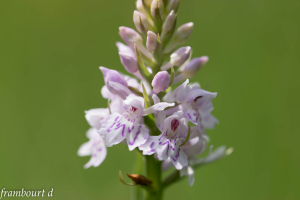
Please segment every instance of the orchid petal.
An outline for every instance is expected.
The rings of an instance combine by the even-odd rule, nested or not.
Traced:
[[[114,94],[109,91],[106,85],[104,85],[101,90],[101,94],[103,97],[103,98],[112,100],[116,98],[117,95]]]
[[[179,148],[175,149],[175,154],[169,157],[171,157],[172,164],[173,163],[177,170],[181,170],[184,167],[188,165],[188,160],[187,160],[188,158],[184,152]]]
[[[181,103],[185,101],[186,97],[186,90],[185,90],[188,83],[189,83],[189,79],[186,80],[186,81],[175,89],[172,94],[173,99],[174,99],[179,102]]]
[[[109,147],[110,147],[121,142],[124,138],[125,140],[125,130],[126,126],[125,124],[121,124],[120,122],[123,116],[117,113],[114,113],[112,114],[103,120],[101,121],[102,125],[101,129],[97,132],[100,134],[105,136],[106,146]]]
[[[91,155],[92,151],[92,142],[91,140],[81,145],[77,153],[79,157],[80,156],[86,156]]]
[[[96,129],[94,128],[90,128],[87,133],[87,137],[88,135],[90,137],[90,141],[85,143],[79,148],[78,153],[79,156],[86,156],[91,155],[91,160],[90,158],[89,162],[84,165],[84,168],[88,168],[92,166],[96,167],[100,165],[104,160],[107,154],[106,146],[105,145],[104,141],[100,135],[98,134]]]
[[[139,148],[142,152],[143,150],[143,155],[151,155],[155,153],[158,146],[159,141],[160,137],[161,136],[149,136],[147,140],[144,144],[139,146]]]
[[[187,96],[186,103],[190,103],[196,99],[198,97],[203,97],[200,99],[210,100],[216,97],[217,95],[217,93],[213,93],[206,91],[202,89],[196,89],[198,90],[193,90],[188,93]]]
[[[128,133],[126,137],[128,146],[130,151],[131,151],[137,147],[145,143],[147,140],[149,136],[149,131],[144,125],[134,126],[134,124],[131,130],[128,126]]]
[[[101,127],[101,123],[99,122],[109,115],[109,112],[107,108],[98,108],[96,109],[91,109],[87,111],[85,111],[85,117],[90,126],[95,127],[93,128],[100,129]]]
[[[155,122],[157,127],[161,132],[163,127],[163,122],[166,118],[166,115],[164,111],[159,111],[155,113]],[[153,94],[152,98],[154,102],[154,104],[156,104],[160,103],[160,101],[159,97],[155,94]]]
[[[156,104],[146,109],[144,109],[143,114],[143,116],[145,116],[149,114],[153,113],[157,111],[163,111],[165,108],[174,106],[176,104],[174,103],[170,103],[163,102]]]

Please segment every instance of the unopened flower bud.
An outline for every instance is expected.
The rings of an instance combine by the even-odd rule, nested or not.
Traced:
[[[144,14],[146,14],[146,12],[143,5],[142,0],[137,0],[136,3],[136,7],[138,11]]]
[[[168,5],[166,9],[167,13],[168,13],[173,10],[176,12],[178,8],[179,2],[179,0],[170,0]]]
[[[180,66],[185,63],[188,59],[190,55],[191,49],[191,47],[187,46],[189,47],[182,47],[177,50],[170,56],[171,60],[170,61],[173,66]]]
[[[191,34],[193,29],[194,24],[191,22],[189,23],[187,23],[179,27],[174,34],[174,35],[171,42],[167,46],[164,51],[165,53],[169,53],[173,51],[176,47],[176,46],[184,44],[187,40]]]
[[[151,6],[152,0],[144,0],[145,4],[149,7]]]
[[[116,82],[126,87],[128,87],[127,82],[125,79],[118,71],[109,69],[104,67],[100,67],[100,69],[102,72],[103,73],[104,81],[108,89],[111,93],[120,95],[122,98],[126,98],[126,94],[123,94],[122,91],[118,91],[114,89],[114,88],[110,86],[109,82]]]
[[[200,70],[200,68],[206,64],[207,61],[208,63],[209,58],[207,56],[203,56],[201,57],[195,58],[190,61],[189,63],[184,66],[182,70],[184,74],[188,75],[193,76]]]
[[[127,45],[131,47],[133,50],[134,46],[134,44],[135,42],[138,46],[138,44],[142,44],[143,40],[141,36],[134,30],[130,28],[121,26],[119,29],[119,33],[121,37]]]
[[[170,82],[170,77],[167,71],[162,71],[158,72],[155,76],[152,81],[153,91],[156,93],[162,92],[166,90],[169,86]]]
[[[149,51],[155,51],[157,46],[157,40],[158,38],[156,34],[151,31],[148,31],[147,34],[147,43],[146,45]]]
[[[176,16],[175,12],[176,11],[172,10],[167,17],[163,25],[163,29],[162,29],[164,33],[167,33],[173,29],[175,24]]]
[[[151,4],[151,14],[155,19],[155,15],[157,8],[159,11],[159,15],[162,16],[164,11],[164,2],[163,4],[162,0],[153,0]]]
[[[129,73],[133,73],[137,72],[138,68],[138,66],[136,58],[131,56],[131,55],[126,54],[122,53],[119,53],[121,60],[122,63],[125,68]]]
[[[116,45],[118,49],[118,52],[124,54],[131,55],[129,56],[135,57],[135,53],[129,46],[125,45],[124,44],[120,42],[116,42]]]
[[[134,30],[130,28],[121,26],[119,29],[119,33],[122,38],[127,45],[134,49],[134,44],[136,44],[137,48],[146,56],[149,58],[152,58],[152,54],[149,52],[143,44],[143,40],[141,36]]]
[[[177,45],[181,45],[185,43],[191,34],[193,30],[194,25],[193,22],[189,22],[191,23],[187,23],[179,27],[175,33],[174,32],[174,37],[173,39],[176,44],[177,42]]]
[[[133,20],[135,25],[137,29],[140,33],[143,33],[143,29],[144,27],[145,31],[149,30],[151,27],[151,26],[148,20],[144,14],[138,11],[134,11]]]

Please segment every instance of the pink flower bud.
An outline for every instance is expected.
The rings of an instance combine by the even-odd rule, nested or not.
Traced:
[[[174,41],[180,45],[181,44],[185,43],[187,39],[188,39],[191,34],[193,30],[194,24],[193,22],[189,22],[191,23],[187,23],[183,25],[178,28],[174,35]]]
[[[116,82],[126,87],[128,87],[127,82],[125,79],[118,71],[109,69],[104,67],[100,67],[101,72],[102,71],[104,79],[104,81],[108,89],[111,93],[121,95],[119,96],[124,97],[124,94],[122,94],[122,91],[118,91],[114,89],[114,88],[110,86],[109,82]]]
[[[141,36],[134,30],[130,28],[124,27],[120,27],[119,29],[119,33],[122,38],[127,45],[134,49],[134,44],[136,44],[137,48],[146,56],[149,58],[152,58],[152,55],[146,48],[143,44],[143,40]]]
[[[146,12],[143,5],[142,0],[137,0],[136,3],[136,7],[138,11],[144,14],[146,14]]]
[[[197,73],[200,69],[200,68],[206,64],[207,61],[208,63],[209,58],[207,56],[203,56],[201,57],[196,58],[192,59],[187,65],[186,64],[182,70],[186,75],[194,76],[196,72]]]
[[[170,77],[167,71],[162,71],[158,72],[155,76],[152,81],[153,91],[156,93],[162,92],[166,90],[169,86],[170,82]]]
[[[145,30],[146,28],[146,31],[150,29],[151,27],[150,23],[144,14],[140,12],[136,11],[134,11],[133,20],[136,27],[139,32],[141,33],[143,32],[142,30],[142,26],[144,26]]]
[[[173,29],[175,24],[176,16],[175,12],[173,11],[175,10],[172,10],[167,17],[163,25],[163,32],[167,33]]]
[[[170,61],[173,66],[180,66],[187,61],[190,55],[191,49],[191,47],[187,46],[189,47],[182,47],[177,50],[172,54],[170,55],[171,59]]]
[[[131,56],[132,55],[125,54],[120,52],[119,54],[121,59],[121,61],[126,70],[130,73],[134,73],[138,71],[138,66],[136,58]]]
[[[156,34],[151,31],[148,31],[147,34],[148,35],[147,38],[147,43],[146,45],[149,51],[155,51],[157,46],[157,40],[158,38]]]
[[[167,13],[168,13],[173,10],[176,12],[178,8],[179,2],[179,0],[170,0],[166,9]]]
[[[119,29],[119,33],[121,37],[127,45],[131,47],[133,50],[134,46],[134,43],[138,45],[138,44],[142,45],[143,41],[142,37],[134,30],[130,28],[121,26]]]
[[[164,4],[162,0],[153,0],[151,4],[151,14],[155,19],[155,13],[158,8],[159,11],[160,16],[162,16],[164,11]]]
[[[131,56],[134,57],[136,56],[134,51],[128,46],[123,44],[124,43],[118,42],[116,42],[116,47],[117,45],[118,51],[119,53],[126,54]]]

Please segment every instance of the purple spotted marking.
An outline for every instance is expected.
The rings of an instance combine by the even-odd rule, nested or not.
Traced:
[[[153,148],[154,142],[152,142],[150,146],[151,150]]]
[[[122,134],[123,138],[125,135],[125,126],[126,128],[125,124],[118,124],[116,128],[113,130],[116,130],[120,128],[121,126],[122,128]]]
[[[142,128],[141,124],[138,128],[138,130],[134,138],[133,142],[128,141],[130,142],[129,143],[130,145],[134,145],[134,143],[135,143],[137,138],[141,131],[141,126]]]
[[[167,157],[168,155],[169,149],[169,145],[168,143],[166,154]]]
[[[116,123],[119,117],[120,116],[116,117],[113,124],[112,125],[112,126],[107,129],[107,133],[108,132],[112,131],[110,130]]]
[[[102,151],[102,148],[98,148],[97,151],[100,152]]]
[[[179,121],[177,119],[173,119],[171,122],[171,129],[174,133],[179,125]]]
[[[128,127],[128,132],[131,133],[131,132],[134,128],[134,124],[130,130],[130,127]]]

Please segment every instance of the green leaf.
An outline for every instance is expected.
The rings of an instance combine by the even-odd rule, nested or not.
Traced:
[[[144,99],[145,109],[151,107],[151,104],[149,98],[147,94],[147,92],[145,88],[143,83],[142,82],[143,93]]]
[[[111,114],[110,104],[110,100],[108,98],[108,104],[109,114]]]
[[[152,79],[153,78],[151,73],[150,73],[145,65],[137,48],[135,44],[134,47],[136,53],[137,61],[139,69],[139,70],[141,74],[148,82],[149,83],[151,83]]]
[[[159,9],[158,7],[160,6],[157,6],[157,9],[155,9],[155,17],[153,19],[155,26],[156,29],[158,33],[161,33],[162,27],[163,21],[162,23],[162,18],[161,18]],[[158,2],[157,0],[157,4],[159,4]]]
[[[173,84],[175,76],[174,68],[172,65],[171,70],[171,75],[169,87],[171,87]]]
[[[180,147],[187,143],[190,137],[190,124],[188,124],[188,134],[185,141],[180,145]]]
[[[141,97],[143,97],[143,93],[141,92],[136,88],[130,86],[128,87],[130,90],[131,91],[137,95]]]

